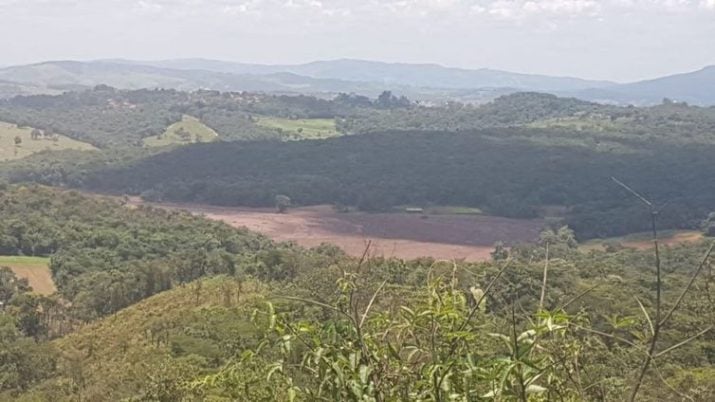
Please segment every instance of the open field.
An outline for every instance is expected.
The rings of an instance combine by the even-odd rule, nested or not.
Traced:
[[[285,214],[279,214],[268,208],[234,208],[189,204],[163,203],[150,205],[167,208],[182,209],[204,215],[208,218],[223,221],[237,227],[244,227],[261,233],[277,241],[293,241],[305,247],[314,247],[326,242],[337,245],[351,255],[360,256],[370,241],[372,255],[410,259],[427,256],[439,259],[464,259],[470,261],[483,261],[489,259],[494,243],[501,241],[510,244],[534,241],[543,225],[542,220],[522,220],[488,216],[445,214],[423,216],[401,213],[337,213],[329,206],[304,207],[291,209]]]
[[[177,144],[187,144],[199,142],[210,142],[218,138],[218,134],[212,129],[204,124],[195,117],[184,115],[181,121],[175,123],[169,126],[164,133],[158,136],[147,137],[143,141],[144,145],[149,147],[162,146]]]
[[[14,124],[4,122],[0,122],[0,161],[6,160],[19,159],[44,150],[63,150],[67,149],[88,150],[97,149],[89,144],[79,141],[74,140],[62,135],[43,136],[38,139],[33,139],[31,134],[34,129],[25,127],[19,128]],[[20,143],[16,145],[15,138],[20,138]]]
[[[620,244],[621,246],[643,250],[653,247],[652,237],[650,233],[635,233],[626,236],[603,239],[595,239],[583,243],[580,248],[586,251],[594,249],[602,249],[608,244]],[[676,230],[664,231],[659,233],[659,243],[667,246],[671,246],[683,243],[697,242],[703,239],[703,233],[698,231]]]
[[[0,256],[0,266],[5,266],[10,268],[18,277],[28,279],[30,285],[34,291],[40,294],[48,295],[54,293],[56,290],[49,268],[49,258],[41,257],[9,256]]]
[[[265,127],[283,130],[285,133],[290,134],[291,139],[319,139],[333,137],[340,135],[336,128],[335,119],[292,119],[273,117],[260,117],[257,122],[258,125]]]

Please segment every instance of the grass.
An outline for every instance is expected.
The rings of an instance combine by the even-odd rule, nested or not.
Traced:
[[[14,124],[4,122],[0,122],[0,161],[19,159],[41,151],[52,150],[50,151],[71,149],[80,150],[94,150],[96,148],[90,144],[75,140],[62,135],[55,135],[33,140],[31,134],[34,129],[26,127],[19,128]],[[16,146],[15,139],[16,137],[20,139],[20,143]]]
[[[561,128],[579,131],[614,131],[624,127],[621,122],[612,121],[610,118],[593,116],[586,117],[572,117],[545,119],[530,124],[529,126],[535,128]]]
[[[619,244],[623,246],[639,249],[646,249],[652,247],[652,234],[648,232],[628,234],[624,236],[601,239],[595,239],[584,242],[580,246],[581,249],[587,251],[597,249],[604,249],[607,244]],[[663,230],[658,232],[660,244],[671,246],[683,243],[695,242],[701,240],[703,236],[702,232],[689,230]]]
[[[8,267],[19,277],[27,279],[30,285],[36,293],[47,295],[54,293],[56,290],[49,267],[50,258],[45,257],[9,256],[0,256],[0,266]]]
[[[264,127],[282,130],[284,133],[288,134],[288,139],[294,140],[311,139],[321,139],[339,136],[334,119],[292,119],[273,117],[259,117],[257,124]]]
[[[202,142],[212,142],[218,138],[218,134],[212,129],[204,124],[198,119],[192,116],[184,115],[182,120],[171,125],[160,135],[145,138],[143,141],[144,146],[149,147],[155,147],[173,145],[181,145]]]

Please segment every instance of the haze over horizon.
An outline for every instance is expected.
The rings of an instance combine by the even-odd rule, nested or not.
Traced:
[[[0,41],[1,61],[3,66],[54,60],[91,60],[113,58],[152,60],[195,57],[248,63],[291,64],[344,58],[407,63],[430,63],[469,69],[487,68],[526,73],[628,82],[695,70],[715,63],[715,48],[710,41],[715,35],[715,0],[550,0],[538,1],[512,0],[391,0],[387,1],[323,0],[100,0],[0,0],[0,13],[10,17],[0,27],[0,38],[17,38],[20,31],[25,39]]]

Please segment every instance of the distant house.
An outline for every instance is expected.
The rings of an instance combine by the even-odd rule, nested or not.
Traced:
[[[413,207],[409,207],[404,209],[406,213],[420,214],[424,212],[423,208]]]

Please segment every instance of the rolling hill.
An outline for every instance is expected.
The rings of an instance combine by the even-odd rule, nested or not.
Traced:
[[[210,142],[218,139],[218,134],[212,129],[203,124],[200,120],[192,116],[184,115],[181,120],[169,126],[162,134],[145,138],[143,140],[144,146],[160,146],[176,144],[182,145],[201,142]]]
[[[214,60],[187,59],[152,62],[141,62],[156,66],[187,70],[195,69],[237,74],[270,74],[285,72],[318,79],[379,83],[389,86],[407,86],[429,88],[459,89],[494,88],[510,88],[522,90],[562,91],[590,88],[608,87],[615,84],[605,81],[593,81],[568,77],[557,77],[529,74],[523,74],[491,69],[479,69],[475,70],[446,67],[434,64],[389,63],[363,60],[345,59],[322,61],[293,65],[268,65],[236,63]]]
[[[590,89],[577,92],[575,96],[596,101],[638,105],[659,103],[665,98],[677,101],[700,105],[715,105],[715,66],[709,66],[700,70],[692,72],[667,76],[655,79],[601,88]]]
[[[90,144],[69,138],[63,135],[46,133],[26,127],[19,127],[16,125],[0,121],[0,161],[19,159],[38,152],[47,151],[72,150],[94,150],[96,148]],[[33,137],[33,132],[41,134],[36,138]]]
[[[196,69],[174,69],[133,63],[104,61],[90,62],[66,61],[53,61],[41,63],[0,69],[0,82],[6,83],[8,89],[0,94],[1,98],[19,94],[32,93],[55,93],[65,91],[86,89],[99,85],[107,85],[122,89],[158,88],[185,90],[209,89],[225,91],[256,91],[286,93],[322,93],[355,92],[375,94],[381,91],[382,87],[335,80],[310,78],[287,72],[279,72],[267,74],[236,74]]]
[[[575,78],[521,74],[489,69],[472,70],[451,68],[428,64],[387,63],[356,60],[321,61],[299,65],[260,65],[196,59],[185,60],[147,61],[109,60],[85,62],[73,61],[52,61],[28,65],[0,68],[0,97],[9,97],[22,94],[47,93],[52,94],[70,90],[84,89],[103,84],[123,89],[160,88],[191,90],[204,88],[225,91],[257,91],[279,93],[333,94],[341,92],[375,96],[384,90],[389,89],[417,100],[434,100],[457,99],[471,102],[489,100],[497,96],[518,91],[530,90],[550,92],[579,90],[609,86],[608,82],[582,80]]]
[[[434,64],[390,63],[348,59],[331,60],[291,65],[264,65],[200,59],[181,59],[157,61],[136,61],[115,59],[95,61],[52,61],[28,65],[0,68],[0,97],[9,97],[22,94],[46,93],[51,94],[71,90],[84,89],[103,84],[122,89],[161,88],[185,90],[208,89],[226,91],[254,91],[274,93],[298,93],[331,96],[338,93],[354,93],[373,97],[384,90],[392,90],[416,100],[431,101],[457,100],[467,102],[484,102],[501,95],[523,91],[539,91],[607,103],[647,105],[659,103],[664,97],[700,105],[715,104],[715,66],[707,67],[699,71],[626,84],[576,78],[517,73],[490,69],[466,69],[446,67]]]

